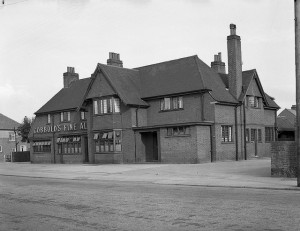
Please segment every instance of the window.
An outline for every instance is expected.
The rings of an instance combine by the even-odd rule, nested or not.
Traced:
[[[274,141],[274,128],[272,127],[265,127],[265,142],[270,142]]]
[[[183,97],[175,97],[169,98],[171,97],[168,97],[161,99],[160,104],[160,109],[161,111],[165,111],[174,110],[183,109]]]
[[[51,122],[51,115],[49,113],[47,116],[47,123],[50,124]]]
[[[190,127],[186,126],[181,126],[177,127],[167,128],[167,136],[171,137],[172,136],[185,136],[190,135]]]
[[[258,142],[262,142],[262,133],[261,129],[258,129],[257,132],[257,140]]]
[[[45,140],[43,141],[34,141],[33,144],[33,152],[51,152],[51,141],[49,140]]]
[[[96,153],[116,152],[121,152],[122,150],[122,139],[121,130],[115,130],[113,131],[108,131],[97,133],[94,134],[95,148]]]
[[[232,137],[232,126],[224,125],[222,126],[221,127],[221,132],[222,138],[222,142],[233,142]]]
[[[86,112],[82,111],[80,113],[81,120],[86,120]]]
[[[259,97],[253,96],[247,96],[247,103],[249,107],[256,108],[260,108],[260,102]]]
[[[100,114],[107,114],[116,113],[120,113],[120,99],[118,98],[110,97],[112,98],[108,98],[97,100],[94,101],[94,113],[95,115]]]
[[[70,112],[61,112],[60,117],[61,122],[66,122],[70,121]]]
[[[249,129],[247,127],[246,132],[246,142],[249,142]]]
[[[15,134],[16,133],[13,132],[9,133],[9,141],[15,141],[16,137],[15,138]]]
[[[256,140],[256,129],[251,129],[251,142],[255,142]]]
[[[2,152],[2,146],[0,144],[0,152]]]
[[[57,138],[58,150],[58,154],[76,154],[81,153],[81,137],[79,136],[71,136],[69,137],[59,137]]]

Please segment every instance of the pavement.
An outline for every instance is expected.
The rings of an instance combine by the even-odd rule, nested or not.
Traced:
[[[48,178],[76,180],[82,180],[121,181],[126,182],[130,181],[151,183],[156,184],[181,185],[192,186],[217,187],[246,188],[268,189],[277,190],[300,190],[297,186],[297,178],[283,178],[271,176],[271,160],[269,159],[258,159],[243,161],[230,161],[213,163],[195,164],[112,164],[102,165],[80,164],[42,164],[20,163],[12,163],[6,162],[0,163],[0,175],[9,176]]]

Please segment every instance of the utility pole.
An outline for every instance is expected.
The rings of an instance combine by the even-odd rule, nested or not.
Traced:
[[[300,0],[294,0],[295,20],[295,54],[296,74],[296,133],[297,153],[297,187],[300,187],[300,62],[300,33],[300,29],[298,19],[300,20]]]

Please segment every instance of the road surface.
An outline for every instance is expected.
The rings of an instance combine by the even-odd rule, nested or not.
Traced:
[[[0,230],[119,230],[201,230],[300,230],[300,191],[284,190],[243,189],[218,187],[204,187],[169,185],[161,185],[146,183],[108,181],[78,180],[71,180],[6,176],[0,176]]]

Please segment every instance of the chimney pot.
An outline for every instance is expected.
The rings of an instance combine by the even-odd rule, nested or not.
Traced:
[[[107,61],[107,65],[117,66],[119,67],[123,67],[123,63],[120,59],[120,55],[118,53],[110,52],[109,53],[109,59]]]
[[[230,24],[230,35],[236,35],[236,25],[234,24]]]

